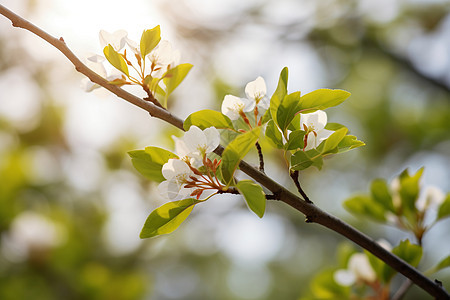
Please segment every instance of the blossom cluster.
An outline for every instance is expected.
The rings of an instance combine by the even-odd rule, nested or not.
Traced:
[[[141,53],[142,50],[138,43],[128,37],[128,33],[124,30],[120,30],[110,33],[104,30],[100,30],[99,37],[100,44],[103,50],[109,46],[121,56],[127,65],[131,67],[135,70],[135,74],[131,75],[119,68],[114,69],[108,74],[104,65],[105,57],[97,54],[88,56],[86,63],[89,68],[112,83],[120,85],[129,84],[135,84],[143,86],[147,84],[149,80],[154,78],[161,80],[170,69],[179,64],[180,58],[180,52],[177,50],[173,50],[171,43],[166,40],[160,41],[159,32],[159,25],[153,29],[154,33],[155,47],[148,53]],[[86,79],[82,81],[82,85],[86,91],[92,91],[100,86]],[[132,52],[132,56],[134,56],[134,64],[127,54],[127,49]]]
[[[262,77],[258,77],[257,79],[253,81],[248,83],[245,88],[245,91],[247,98],[242,98],[231,95],[225,95],[222,105],[222,113],[227,116],[232,120],[236,120],[242,117],[247,124],[251,127],[250,123],[245,114],[252,111],[254,112],[255,120],[256,125],[261,125],[261,118],[258,121],[258,115],[260,118],[269,107],[270,104],[269,99],[266,95],[267,91],[266,84]]]
[[[176,152],[179,158],[175,159],[170,159],[162,166],[162,174],[166,180],[159,184],[158,189],[162,196],[171,200],[177,200],[195,196],[198,200],[202,196],[209,196],[225,187],[218,179],[216,175],[220,162],[216,159],[212,160],[207,156],[218,147],[220,140],[220,134],[216,128],[212,127],[202,130],[196,126],[191,126],[182,138],[178,138],[174,137]]]
[[[267,89],[265,81],[262,77],[258,77],[256,80],[250,82],[246,85],[245,90],[246,98],[237,97],[232,95],[226,95],[223,100],[221,109],[223,114],[230,118],[233,121],[242,118],[247,125],[252,129],[252,125],[246,114],[253,111],[254,119],[255,119],[254,124],[258,126],[262,125],[262,118],[264,114],[270,106],[270,100],[267,96]],[[325,125],[327,124],[327,114],[322,110],[316,110],[315,112],[304,114],[300,113],[300,128],[306,132],[304,136],[304,146],[303,151],[305,151],[316,148],[335,131],[325,129]]]

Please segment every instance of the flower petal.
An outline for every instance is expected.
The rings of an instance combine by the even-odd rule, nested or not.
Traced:
[[[176,177],[180,175],[188,175],[193,174],[188,165],[183,161],[179,159],[169,159],[167,163],[163,165],[162,170],[162,174],[165,178],[169,180]]]
[[[305,114],[301,114],[300,118],[300,122],[301,128],[302,130],[304,125],[309,128],[316,131],[320,130],[324,128],[327,122],[327,116],[325,112],[321,110],[314,111],[316,112]]]
[[[183,139],[178,138],[174,136],[172,136],[173,139],[175,143],[175,151],[177,155],[181,158],[184,158],[188,156],[189,152],[189,150]]]
[[[218,130],[214,127],[211,127],[207,128],[203,131],[205,135],[207,142],[206,154],[207,153],[209,153],[216,149],[217,147],[220,143],[220,134]]]
[[[100,43],[102,47],[103,48],[107,46],[109,44],[117,51],[119,51],[125,46],[126,42],[126,38],[128,34],[125,30],[118,30],[113,33],[112,34],[104,30],[100,30],[99,37]]]
[[[257,106],[260,113],[266,111],[270,106],[270,100],[269,98],[265,96],[258,102]]]
[[[343,269],[341,269],[334,272],[333,277],[335,281],[339,284],[343,286],[350,286],[355,283],[356,279],[355,275],[351,272],[347,270]]]
[[[236,120],[240,117],[239,112],[244,110],[245,105],[241,98],[231,95],[226,95],[223,100],[221,110],[223,114],[227,116],[232,120]]]
[[[259,102],[259,100],[263,98],[266,94],[267,90],[265,82],[263,78],[259,76],[257,79],[248,83],[245,88],[245,92],[248,98],[256,101]]]
[[[191,126],[189,130],[187,131],[183,137],[183,140],[190,152],[190,154],[199,155],[201,154],[202,149],[206,149],[207,141],[205,135],[201,129],[196,126]]]
[[[348,269],[352,272],[354,273],[357,278],[368,282],[372,282],[376,280],[376,275],[366,255],[362,253],[357,253],[353,255],[350,258],[348,265]]]

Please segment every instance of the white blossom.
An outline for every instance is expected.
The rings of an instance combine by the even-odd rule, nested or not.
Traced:
[[[118,30],[113,33],[110,33],[104,30],[100,30],[99,34],[99,38],[102,49],[110,44],[116,51],[120,51],[125,45],[127,41],[127,37],[128,33],[124,30]]]
[[[189,188],[185,188],[184,185],[190,180],[191,176],[196,176],[185,161],[178,159],[169,159],[167,163],[163,165],[162,170],[162,174],[166,180],[160,183],[158,187],[158,190],[162,196],[170,200],[177,200],[185,198],[192,193],[193,189]]]
[[[333,131],[325,129],[324,128],[327,123],[327,116],[325,112],[321,110],[316,111],[308,114],[301,114],[300,119],[300,128],[306,131],[306,144],[304,150],[306,151],[318,147],[322,141],[326,140],[333,132]]]
[[[260,114],[269,108],[270,102],[269,98],[266,95],[267,91],[266,84],[264,80],[260,75],[256,80],[250,82],[246,85],[245,90],[246,95],[249,100],[253,100],[258,108],[258,111]]]
[[[164,40],[159,43],[157,47],[151,51],[149,55],[147,56],[150,61],[153,68],[153,72],[151,73],[152,77],[156,78],[160,78],[170,69],[179,64],[180,58],[181,56],[179,50],[173,50],[171,43],[168,41]]]
[[[434,186],[428,186],[423,189],[423,190],[419,196],[419,197],[415,204],[416,208],[420,211],[425,211],[428,209],[435,209],[443,203],[446,197],[443,191],[438,188]]]
[[[240,98],[232,95],[226,95],[223,100],[221,110],[223,114],[227,116],[232,120],[237,120],[240,116],[241,113],[249,112],[253,110],[255,106],[255,102],[249,100],[244,98]]]
[[[175,146],[177,155],[182,158],[189,159],[194,166],[202,165],[201,164],[204,155],[211,152],[216,149],[220,142],[220,135],[218,131],[215,127],[210,127],[202,130],[196,126],[191,126],[181,139],[177,138],[174,138],[175,142]]]
[[[370,283],[376,281],[376,274],[371,265],[367,257],[364,253],[354,253],[350,258],[348,264],[347,269],[343,269],[337,270],[334,274],[334,280],[338,283],[344,286],[349,286],[357,282],[366,282]]]
[[[257,79],[248,83],[245,88],[245,91],[247,98],[241,98],[231,95],[226,95],[224,98],[221,109],[223,114],[227,116],[232,120],[238,120],[242,113],[246,113],[252,111],[257,107],[258,111],[258,115],[263,115],[265,111],[269,108],[269,100],[266,96],[267,90],[265,82],[262,77],[258,77]]]

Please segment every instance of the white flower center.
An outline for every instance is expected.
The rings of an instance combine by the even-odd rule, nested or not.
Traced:
[[[176,180],[180,185],[183,184],[187,183],[187,182],[189,178],[188,179],[188,174],[184,173],[180,173],[182,174],[177,174],[176,176]]]
[[[244,108],[244,104],[242,103],[234,103],[232,107],[233,110],[237,112],[239,112],[243,110]]]

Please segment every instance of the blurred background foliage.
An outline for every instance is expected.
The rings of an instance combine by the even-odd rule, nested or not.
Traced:
[[[13,28],[2,16],[0,25],[0,299],[296,299],[308,293],[310,279],[320,269],[336,266],[338,244],[346,242],[336,234],[313,224],[305,224],[302,216],[280,203],[269,203],[266,215],[261,221],[247,210],[239,196],[216,198],[197,208],[193,216],[174,234],[150,240],[138,240],[139,231],[150,211],[163,203],[152,184],[143,179],[132,167],[126,152],[152,145],[173,148],[170,136],[179,132],[105,92],[86,94],[78,88],[81,77],[57,51],[27,32]],[[445,0],[321,1],[306,0],[224,1],[138,1],[128,4],[117,1],[79,1],[75,3],[58,0],[21,0],[2,3],[56,36],[63,36],[74,52],[83,57],[87,51],[101,53],[97,41],[98,28],[112,31],[123,28],[136,40],[143,29],[161,24],[163,33],[182,53],[182,61],[194,63],[194,70],[172,98],[170,109],[182,118],[201,108],[219,109],[224,94],[242,95],[245,84],[260,75],[266,79],[269,93],[273,93],[281,67],[288,66],[290,71],[289,90],[305,93],[322,87],[347,89],[353,96],[341,106],[329,110],[329,121],[343,123],[368,146],[326,161],[324,171],[311,170],[300,174],[304,189],[317,205],[353,224],[374,238],[385,238],[395,245],[408,234],[352,217],[342,209],[341,202],[356,192],[367,190],[370,181],[377,177],[392,178],[408,166],[413,172],[425,165],[424,183],[448,191],[450,174],[450,2]],[[426,269],[450,252],[449,219],[435,227],[424,240],[425,258],[419,268]],[[280,156],[263,144],[268,174],[287,186],[291,186]],[[450,290],[450,272],[441,271],[436,275]],[[406,299],[427,299],[419,289],[412,288]]]

